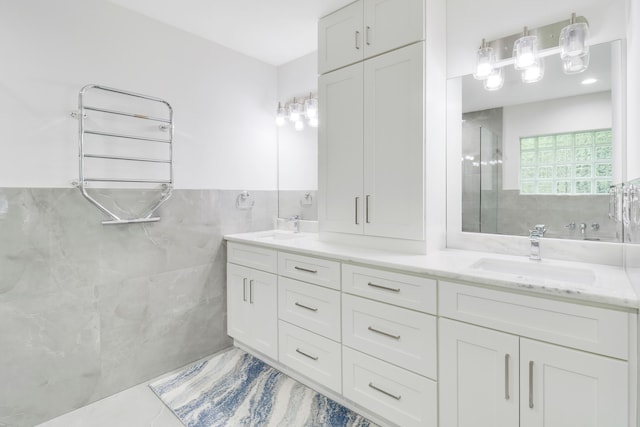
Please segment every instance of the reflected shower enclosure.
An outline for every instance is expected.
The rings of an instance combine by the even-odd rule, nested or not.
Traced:
[[[462,125],[462,231],[471,232],[498,233],[498,210],[499,196],[498,192],[502,185],[502,108],[497,108],[463,114]]]

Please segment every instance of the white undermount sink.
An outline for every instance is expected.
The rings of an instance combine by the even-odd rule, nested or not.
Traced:
[[[559,281],[585,285],[589,285],[594,283],[596,278],[593,270],[558,265],[546,264],[542,261],[517,261],[492,258],[482,258],[471,266],[472,269],[512,275],[537,279]]]
[[[305,233],[295,233],[290,231],[280,230],[270,230],[268,231],[255,233],[255,238],[258,240],[265,240],[263,241],[275,240],[279,241],[286,240],[291,240],[300,238],[305,237]]]

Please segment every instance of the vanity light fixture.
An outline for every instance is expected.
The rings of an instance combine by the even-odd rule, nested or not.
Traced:
[[[276,124],[279,126],[283,126],[287,119],[294,124],[294,128],[299,131],[303,130],[305,126],[305,118],[310,127],[318,127],[318,101],[311,92],[308,98],[300,99],[294,97],[293,100],[287,103],[283,106],[281,102],[278,103],[276,115]]]
[[[485,39],[483,39],[481,46],[477,51],[476,66],[476,70],[473,75],[476,79],[480,80],[484,80],[490,77],[494,70],[495,56],[494,51],[492,47],[486,45]]]
[[[528,27],[524,27],[523,34],[515,43],[513,48],[514,68],[517,70],[525,70],[537,66],[539,61],[538,52],[538,39],[536,35],[529,35]]]
[[[589,33],[589,28],[586,22],[576,22],[576,16],[573,12],[568,26],[562,28],[559,39],[559,45],[561,50],[560,55],[563,62],[564,72],[567,74],[574,74],[582,72],[587,69],[589,62],[589,47],[586,43]]]
[[[569,20],[561,21],[531,30],[525,26],[522,33],[487,42],[483,39],[482,44],[476,53],[476,67],[473,74],[476,79],[482,80],[485,90],[494,91],[500,89],[504,82],[504,74],[502,68],[512,64],[516,70],[521,71],[522,82],[533,83],[541,80],[544,75],[544,57],[560,54],[563,65],[563,69],[566,74],[574,74],[584,71],[589,65],[589,48],[587,44],[589,33],[588,23],[584,17],[576,17],[575,12]]]
[[[581,83],[581,84],[586,85],[588,85],[596,83],[599,80],[595,78],[585,78]]]

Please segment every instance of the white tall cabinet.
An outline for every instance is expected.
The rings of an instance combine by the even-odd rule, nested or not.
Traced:
[[[425,160],[424,135],[424,42],[419,42],[321,76],[319,80],[319,98],[321,125],[319,131],[319,214],[322,230],[327,231],[416,240],[424,240],[424,166]]]

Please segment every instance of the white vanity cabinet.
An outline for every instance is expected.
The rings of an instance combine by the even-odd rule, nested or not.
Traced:
[[[393,51],[319,77],[320,126],[319,131],[319,217],[323,231],[337,232],[416,240],[424,240],[424,159],[424,41]]]
[[[350,264],[343,264],[342,325],[343,357],[343,392],[344,396],[402,426],[437,426],[437,332],[435,311],[436,305],[436,281],[432,279]]]
[[[484,425],[491,426],[551,427],[629,426],[629,377],[628,356],[629,322],[628,313],[445,282],[440,282],[440,315],[453,319],[439,318],[440,400],[440,421],[442,425],[459,427]],[[459,321],[473,321],[476,326]]]
[[[322,74],[356,62],[424,39],[424,32],[425,0],[359,0],[321,19],[318,24],[318,72]]]
[[[277,279],[275,267],[278,253],[274,250],[233,243],[229,243],[228,248],[227,281],[227,327],[228,335],[275,360],[278,358],[277,298]],[[257,266],[271,271],[258,270]]]

